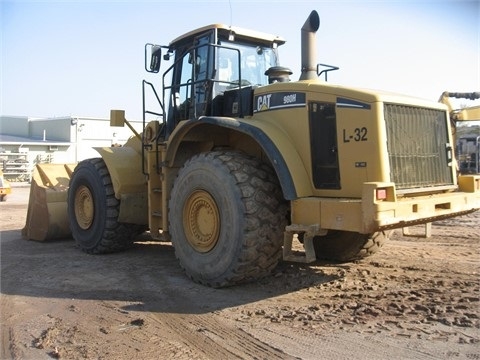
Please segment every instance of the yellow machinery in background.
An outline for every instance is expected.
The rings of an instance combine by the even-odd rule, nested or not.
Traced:
[[[438,101],[448,106],[454,136],[455,150],[459,173],[462,174],[480,174],[480,105],[466,106],[459,108],[455,108],[450,101],[451,98],[459,99],[476,100],[480,99],[480,92],[450,92],[444,91]],[[475,128],[469,127],[464,127],[464,129],[472,129],[472,131],[461,134],[457,134],[457,122],[471,122],[476,122]]]
[[[0,170],[0,201],[6,201],[6,199],[7,195],[11,193],[11,186],[9,182],[4,178],[3,172],[4,171]]]

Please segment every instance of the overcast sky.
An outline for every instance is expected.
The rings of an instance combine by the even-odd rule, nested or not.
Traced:
[[[432,1],[340,1],[245,1],[239,0],[205,1],[133,1],[12,1],[0,0],[0,42],[1,58],[0,81],[0,115],[47,117],[72,115],[108,118],[110,109],[124,109],[128,119],[141,119],[142,100],[141,81],[145,78],[160,85],[160,75],[153,76],[144,72],[144,44],[148,42],[166,45],[175,37],[193,29],[213,23],[223,23],[283,36],[288,42],[280,48],[280,63],[293,69],[292,79],[298,79],[300,66],[300,29],[311,11],[317,9],[322,23],[317,34],[318,62],[336,65],[341,69],[329,76],[329,82],[341,85],[392,91],[437,101],[443,91],[480,91],[480,2],[456,0]]]

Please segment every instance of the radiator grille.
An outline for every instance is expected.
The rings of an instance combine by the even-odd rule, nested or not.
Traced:
[[[385,104],[384,111],[387,135],[387,143],[390,165],[390,175],[391,181],[395,182],[397,189],[410,189],[453,185],[453,181],[448,153],[449,150],[446,113],[440,110],[392,104]]]

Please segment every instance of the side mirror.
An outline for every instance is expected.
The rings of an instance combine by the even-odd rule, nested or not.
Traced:
[[[162,46],[158,45],[150,44],[150,43],[145,45],[145,70],[148,72],[154,73],[158,73],[160,69],[162,56]]]

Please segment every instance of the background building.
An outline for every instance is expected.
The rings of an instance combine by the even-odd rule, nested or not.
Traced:
[[[38,163],[75,163],[84,159],[99,156],[93,147],[109,147],[115,145],[122,145],[134,134],[126,127],[110,127],[109,119],[92,118],[72,116],[49,118],[31,118],[24,116],[0,116],[0,167],[3,171],[6,179],[12,181],[29,181],[34,166]],[[142,121],[132,121],[132,126],[141,133],[142,127]]]

